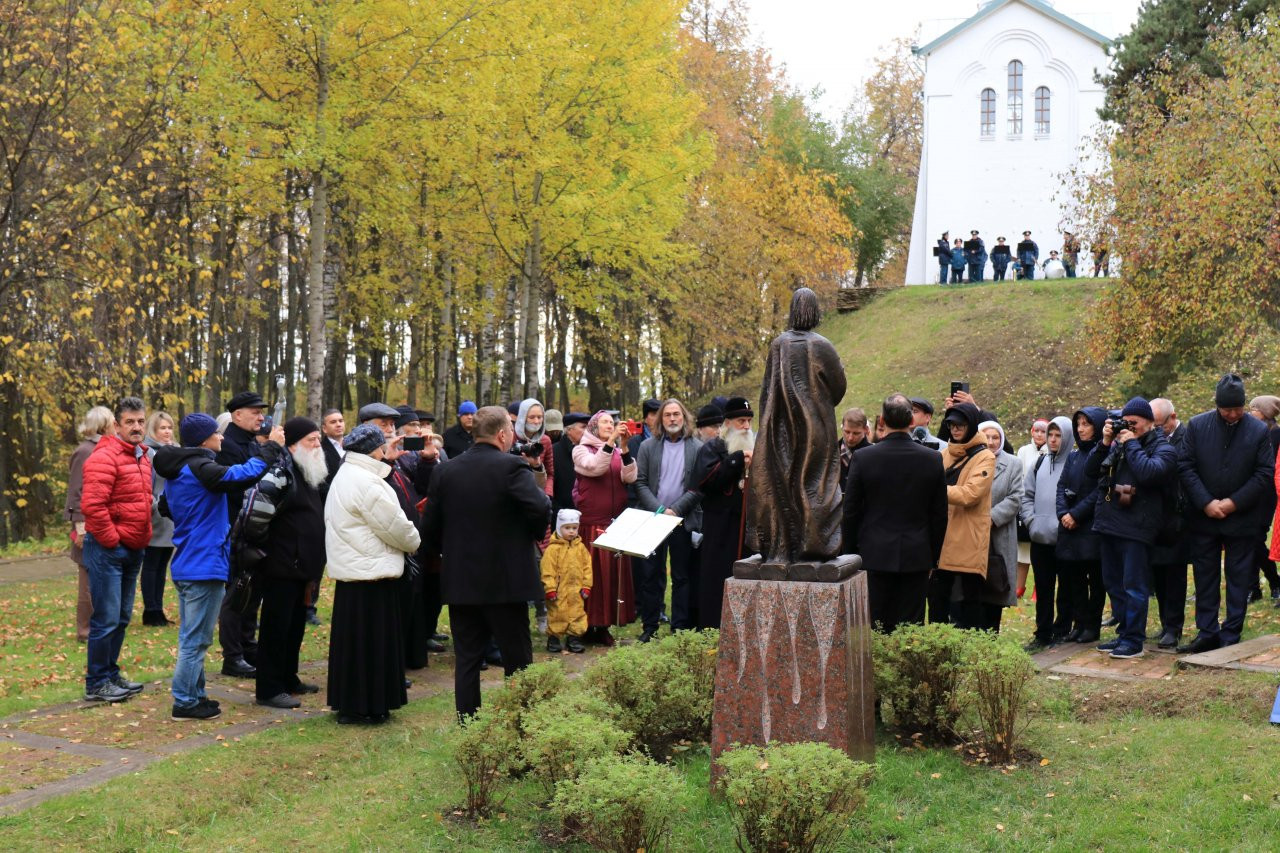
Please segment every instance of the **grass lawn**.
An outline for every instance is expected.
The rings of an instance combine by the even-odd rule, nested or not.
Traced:
[[[864,811],[850,828],[843,849],[979,850],[994,849],[1204,849],[1275,850],[1280,833],[1280,729],[1266,725],[1275,679],[1248,673],[1188,673],[1149,684],[1039,679],[1043,691],[1025,745],[1036,756],[1013,769],[972,766],[954,749],[919,749],[882,731],[877,754],[878,771]],[[532,782],[513,782],[501,814],[478,825],[452,815],[464,794],[446,742],[453,729],[452,697],[447,692],[409,704],[384,728],[350,729],[322,714],[163,759],[140,772],[0,820],[0,849],[344,849],[505,850],[581,849],[562,840],[542,806],[542,790]],[[83,652],[69,630],[75,583],[63,579],[0,586],[5,618],[0,626],[0,716],[79,697]],[[734,833],[726,806],[707,792],[708,755],[699,747],[677,759],[686,782],[670,795],[677,810],[672,850],[732,850]],[[131,627],[123,656],[131,675],[160,679],[170,672],[176,630]],[[1249,635],[1280,630],[1280,613],[1265,603],[1250,608]],[[1031,607],[1007,610],[1007,632],[1021,639],[1029,634]],[[308,629],[303,658],[321,658],[327,645],[327,628]],[[97,707],[76,713],[109,714]]]

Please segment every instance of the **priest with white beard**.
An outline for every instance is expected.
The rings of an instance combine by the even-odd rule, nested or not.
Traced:
[[[721,422],[718,436],[705,441],[696,457],[690,479],[703,496],[701,502],[703,513],[701,553],[702,582],[699,588],[698,628],[720,628],[724,581],[731,577],[734,562],[743,558],[749,471],[756,435],[752,429],[753,413],[749,400],[734,396],[726,402],[723,411],[710,404],[699,411],[697,421],[699,428],[709,428],[718,418]]]
[[[284,424],[287,463],[271,469],[259,489],[268,490],[277,510],[270,523],[266,554],[255,577],[263,594],[256,680],[256,703],[279,708],[295,708],[301,705],[296,695],[318,692],[318,686],[300,681],[298,674],[299,652],[305,628],[307,587],[319,579],[326,564],[324,510],[324,493],[327,487],[328,471],[319,426],[305,417],[295,417]]]

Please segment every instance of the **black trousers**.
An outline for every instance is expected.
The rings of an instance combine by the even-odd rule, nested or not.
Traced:
[[[1101,560],[1074,561],[1058,560],[1058,571],[1070,608],[1073,629],[1099,633],[1106,597],[1106,592],[1102,577]],[[1058,597],[1064,597],[1061,591]]]
[[[174,547],[146,546],[140,576],[140,583],[144,613],[163,614],[163,596],[170,559],[174,551]]]
[[[1177,564],[1152,565],[1152,587],[1157,598],[1159,615],[1162,629],[1180,636],[1183,630],[1185,619],[1185,607],[1188,587],[1187,576],[1187,565],[1185,561]]]
[[[301,684],[298,675],[299,652],[305,631],[306,609],[305,601],[306,589],[311,582],[303,579],[259,578],[258,583],[261,594],[261,617],[257,648],[256,698],[266,700],[279,694],[293,692]]]
[[[1280,573],[1277,572],[1276,563],[1270,559],[1265,533],[1263,538],[1257,545],[1257,564],[1262,575],[1267,579],[1272,598],[1280,597]],[[1260,590],[1261,586],[1260,580],[1255,578],[1254,586]],[[145,589],[146,561],[145,556],[143,572]]]
[[[439,573],[425,572],[422,577],[423,587],[422,592],[423,608],[425,612],[425,620],[428,639],[438,632],[439,617],[443,609],[441,587],[441,577]]]
[[[670,557],[671,597],[671,625],[673,630],[695,628],[697,620],[699,551],[693,547],[691,533],[683,527],[677,527],[648,560],[633,560],[633,569],[640,584],[637,588],[638,613],[645,630],[656,631],[659,625],[666,585],[667,563]]]
[[[238,612],[229,606],[230,596],[224,598],[218,619],[219,640],[224,660],[244,658],[251,663],[255,663],[258,648],[258,644],[255,638],[258,624],[258,614],[262,598],[260,586],[255,584],[249,608],[245,614]]]
[[[1199,633],[1210,637],[1218,636],[1224,646],[1239,642],[1246,614],[1249,594],[1253,586],[1257,571],[1255,560],[1256,542],[1253,537],[1225,537],[1215,534],[1193,533],[1190,539],[1195,588],[1196,622]],[[1221,603],[1220,585],[1224,571],[1226,579],[1226,616],[1219,625],[1218,613]]]
[[[460,717],[472,716],[481,706],[480,669],[491,636],[502,655],[504,674],[508,677],[532,663],[532,649],[527,602],[510,603],[483,605],[450,605],[450,620],[455,652],[455,707]]]
[[[1069,599],[1060,581],[1060,572],[1054,545],[1030,542],[1031,562],[1036,600],[1036,623],[1035,638],[1043,643],[1049,643],[1056,637],[1064,636],[1071,631],[1072,615]]]
[[[867,574],[869,615],[873,628],[887,634],[892,632],[901,624],[924,624],[926,597],[929,584],[929,571],[899,573],[868,570]]]

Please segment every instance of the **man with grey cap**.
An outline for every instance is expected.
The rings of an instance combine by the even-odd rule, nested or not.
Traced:
[[[1238,374],[1223,374],[1215,389],[1215,408],[1190,418],[1179,457],[1179,474],[1188,502],[1188,536],[1195,586],[1197,637],[1177,650],[1181,652],[1199,653],[1239,642],[1255,572],[1254,558],[1257,539],[1268,523],[1265,498],[1274,487],[1274,462],[1266,424],[1247,415],[1244,382]],[[1226,618],[1219,624],[1220,584],[1224,570],[1226,578]]]
[[[215,463],[226,468],[234,468],[262,455],[261,444],[257,441],[256,434],[265,421],[266,404],[261,395],[253,391],[244,391],[234,395],[226,405],[231,421],[225,426],[221,448],[216,452]],[[218,635],[223,659],[222,674],[239,678],[246,678],[255,676],[257,617],[261,597],[255,592],[244,611],[238,611],[230,605],[230,598],[224,598],[218,622]],[[227,493],[227,502],[229,521],[233,526],[242,506],[244,493],[250,484]]]

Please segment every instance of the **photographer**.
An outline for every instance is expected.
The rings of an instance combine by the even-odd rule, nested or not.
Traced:
[[[1174,487],[1177,470],[1177,455],[1161,430],[1155,429],[1154,415],[1148,401],[1138,396],[1127,402],[1119,418],[1109,418],[1103,427],[1101,442],[1092,450],[1085,464],[1085,477],[1098,478],[1099,490],[1092,530],[1099,535],[1102,575],[1118,622],[1116,639],[1100,644],[1097,649],[1120,659],[1142,657],[1145,638],[1149,595],[1148,576],[1151,550],[1162,523],[1165,489]]]
[[[531,455],[521,458],[508,453],[516,439],[507,414],[501,407],[489,406],[476,412],[473,431],[475,443],[471,450],[439,467],[432,477],[423,523],[427,551],[441,555],[443,601],[448,604],[455,649],[455,707],[460,717],[472,716],[480,706],[480,668],[490,635],[500,650],[505,673],[509,676],[533,661],[526,603],[545,596],[537,565],[535,544],[545,537],[549,522],[550,501],[530,470]]]

